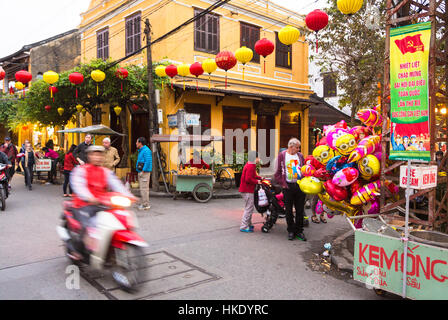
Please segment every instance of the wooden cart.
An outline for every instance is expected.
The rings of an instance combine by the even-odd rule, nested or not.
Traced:
[[[176,184],[176,190],[173,195],[173,199],[175,199],[183,192],[191,192],[195,200],[201,203],[207,202],[212,198],[213,194],[213,175],[183,175],[175,174]]]

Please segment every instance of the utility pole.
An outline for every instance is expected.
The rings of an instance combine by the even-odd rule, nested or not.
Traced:
[[[151,31],[151,26],[149,20],[150,19],[146,19],[144,32],[146,37],[147,51],[147,63],[148,85],[149,116],[149,141],[151,148],[153,157],[152,184],[152,189],[155,191],[159,191],[159,176],[158,167],[157,148],[157,144],[152,141],[152,137],[154,133],[158,133],[157,108],[156,106],[154,82],[152,68],[152,64]]]

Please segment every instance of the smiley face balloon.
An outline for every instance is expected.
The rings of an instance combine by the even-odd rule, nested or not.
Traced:
[[[312,154],[314,158],[322,164],[324,164],[324,165],[331,159],[335,156],[334,152],[329,146],[325,145],[320,145],[322,146],[319,146],[314,149]]]
[[[365,156],[358,161],[358,168],[360,172],[362,178],[368,181],[373,177],[379,174],[380,172],[380,163],[377,158],[373,155],[370,154]]]
[[[311,176],[307,176],[298,181],[297,182],[299,186],[303,193],[308,194],[317,194],[321,192],[322,192],[323,188],[322,183],[319,179],[316,178]]]
[[[336,148],[339,153],[346,156],[350,154],[357,146],[356,140],[354,136],[350,134],[346,134],[336,139],[335,146]]]

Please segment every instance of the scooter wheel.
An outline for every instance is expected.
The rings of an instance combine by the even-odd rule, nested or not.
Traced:
[[[268,233],[269,231],[270,230],[266,227],[264,225],[261,229],[262,232],[264,233]]]

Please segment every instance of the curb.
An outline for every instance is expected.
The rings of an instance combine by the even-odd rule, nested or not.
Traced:
[[[239,193],[230,193],[218,194],[214,193],[212,197],[214,199],[235,199],[242,198],[241,194]],[[172,198],[173,196],[174,195],[168,193],[162,192],[158,192],[150,191],[149,195],[150,197],[163,198]],[[140,194],[140,193],[138,189],[131,189],[131,193],[139,198]]]

